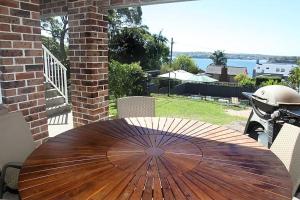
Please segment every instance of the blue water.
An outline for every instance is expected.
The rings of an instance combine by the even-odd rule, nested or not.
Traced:
[[[247,67],[247,71],[249,76],[252,77],[253,73],[253,70],[256,64],[256,60],[251,60],[233,59],[228,59],[227,64],[228,66],[243,67]],[[211,59],[199,58],[193,58],[199,67],[201,69],[205,71],[206,67],[210,64],[212,63],[212,61]],[[260,60],[260,63],[264,63],[267,61],[265,60]]]

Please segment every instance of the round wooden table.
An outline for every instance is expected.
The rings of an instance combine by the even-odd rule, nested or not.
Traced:
[[[201,199],[206,200],[215,199],[219,200],[228,199],[238,200],[243,199],[267,200],[286,199],[291,199],[292,184],[289,174],[280,160],[269,150],[261,146],[254,140],[239,132],[227,128],[192,120],[172,118],[127,118],[94,123],[71,130],[52,138],[33,152],[26,161],[19,177],[19,188],[22,199],[35,199],[39,200],[54,199],[60,200],[69,199],[76,199],[80,200],[91,199],[95,200],[102,199],[144,199],[148,200],[155,199]]]

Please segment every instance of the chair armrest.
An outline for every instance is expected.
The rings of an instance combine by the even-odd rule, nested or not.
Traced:
[[[5,164],[2,169],[0,179],[0,198],[4,197],[3,196],[5,180],[6,171],[8,168],[12,168],[21,169],[21,168],[23,164],[22,162],[9,162]]]
[[[21,169],[23,164],[22,162],[9,162],[5,164],[2,169],[0,175],[1,175],[0,178],[0,182],[1,182],[3,178],[3,181],[6,173],[6,171],[8,168],[12,168]]]
[[[4,174],[7,168],[12,168],[21,169],[21,168],[23,165],[23,163],[21,162],[9,162],[5,164],[2,169],[2,171]]]

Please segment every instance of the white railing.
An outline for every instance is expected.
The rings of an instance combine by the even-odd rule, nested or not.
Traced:
[[[46,79],[46,82],[48,82],[65,98],[65,102],[68,103],[67,81],[67,71],[66,67],[52,54],[43,44],[42,49],[43,47],[44,65],[44,75]]]

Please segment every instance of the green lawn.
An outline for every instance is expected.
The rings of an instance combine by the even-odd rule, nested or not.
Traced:
[[[239,109],[231,106],[224,106],[218,103],[199,100],[195,100],[185,97],[173,96],[169,97],[162,95],[155,95],[156,101],[156,116],[167,117],[178,117],[185,118],[194,119],[220,125],[231,123],[231,122],[241,120],[245,120],[245,118],[237,117],[226,114],[225,111],[227,109]],[[115,103],[111,100],[110,107],[110,115],[115,116],[117,113]]]

